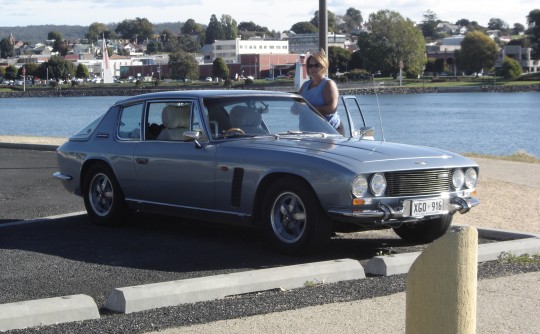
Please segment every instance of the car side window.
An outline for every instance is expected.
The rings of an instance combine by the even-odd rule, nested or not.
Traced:
[[[201,122],[199,112],[197,105],[194,101],[176,100],[177,101],[150,102],[147,106],[147,118],[145,128],[145,140],[176,141],[187,141],[193,139],[183,134],[188,131],[198,131],[200,135],[200,140],[207,140]]]
[[[141,120],[143,109],[143,104],[137,104],[129,106],[123,108],[121,114],[118,131],[118,138],[126,140],[140,140],[141,136]]]

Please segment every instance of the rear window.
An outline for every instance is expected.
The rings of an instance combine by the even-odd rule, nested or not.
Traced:
[[[101,121],[104,117],[106,113],[104,113],[93,121],[78,131],[77,133],[70,137],[70,139],[79,140],[85,140],[89,138],[95,130]]]

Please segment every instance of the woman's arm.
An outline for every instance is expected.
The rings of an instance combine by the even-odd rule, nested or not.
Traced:
[[[339,93],[337,86],[333,80],[328,80],[328,81],[324,88],[323,92],[323,96],[325,101],[325,105],[317,107],[317,108],[322,114],[326,115],[335,113],[337,109]]]

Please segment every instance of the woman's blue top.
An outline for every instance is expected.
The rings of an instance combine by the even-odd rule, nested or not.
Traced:
[[[312,82],[311,79],[306,81],[302,86],[300,90],[300,94],[311,104],[316,107],[323,106],[327,103],[324,99],[324,88],[331,79],[323,76],[321,84],[315,87],[309,88]],[[336,128],[340,125],[340,119],[337,111],[331,114],[324,115],[329,124]]]

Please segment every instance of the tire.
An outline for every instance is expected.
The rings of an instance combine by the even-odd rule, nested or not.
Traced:
[[[447,231],[451,224],[453,216],[448,214],[441,217],[428,220],[420,223],[408,225],[404,225],[398,228],[393,228],[394,232],[405,241],[417,243],[428,243],[433,241],[444,235]]]
[[[124,195],[111,169],[103,163],[99,163],[91,166],[88,170],[84,179],[83,194],[84,202],[88,215],[92,222],[98,225],[120,225],[129,219],[129,211],[125,203]]]
[[[332,224],[323,210],[317,198],[309,186],[302,180],[290,177],[278,179],[269,187],[264,200],[262,215],[263,229],[266,238],[272,247],[278,252],[293,255],[302,255],[311,254],[321,251],[328,242],[332,232]]]

